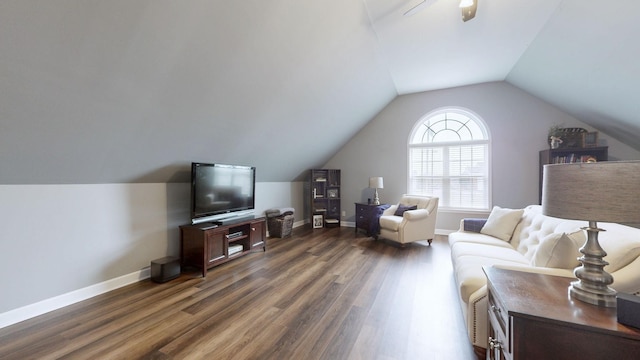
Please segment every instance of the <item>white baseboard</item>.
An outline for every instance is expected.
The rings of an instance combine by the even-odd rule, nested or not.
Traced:
[[[17,323],[64,307],[122,287],[148,278],[150,277],[150,267],[146,267],[141,270],[112,279],[80,289],[19,308],[0,314],[0,329]],[[435,234],[450,234],[452,230],[437,229]],[[347,227],[355,227],[355,223],[351,222],[342,222],[342,226]],[[293,224],[293,228],[305,225],[305,221],[298,221]]]
[[[138,271],[112,279],[48,299],[0,314],[0,329],[17,323],[64,307],[119,288],[148,278],[150,277],[150,269],[147,267]]]
[[[458,230],[442,229],[437,229],[436,227],[435,232],[435,234],[438,235],[448,235]]]

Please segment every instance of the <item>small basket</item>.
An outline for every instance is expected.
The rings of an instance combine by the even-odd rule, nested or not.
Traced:
[[[282,238],[286,237],[291,236],[294,219],[294,208],[284,208],[282,209],[271,209],[264,211],[267,218],[267,228],[269,232],[269,237],[277,237]]]

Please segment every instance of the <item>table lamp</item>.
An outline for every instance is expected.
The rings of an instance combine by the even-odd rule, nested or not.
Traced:
[[[616,291],[609,287],[613,282],[613,277],[603,269],[609,263],[602,259],[607,255],[598,242],[598,233],[607,229],[598,229],[597,222],[631,223],[640,221],[640,161],[605,161],[592,163],[552,164],[544,166],[543,179],[542,211],[544,215],[561,218],[588,221],[588,227],[583,228],[587,233],[587,241],[580,250],[582,256],[578,259],[582,264],[573,271],[578,281],[573,281],[569,288],[569,295],[573,298],[595,305],[609,307],[616,307]]]
[[[375,191],[373,203],[375,205],[380,205],[380,202],[378,194],[378,189],[382,189],[383,187],[383,178],[381,177],[370,177],[369,182],[369,187],[375,189]]]

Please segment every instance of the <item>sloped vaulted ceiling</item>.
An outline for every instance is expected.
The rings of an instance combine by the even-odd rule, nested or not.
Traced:
[[[561,108],[583,121],[640,151],[640,97],[638,89],[640,82],[640,42],[637,37],[640,27],[637,16],[640,12],[640,2],[628,0],[606,2],[573,0],[562,2],[507,77],[507,81]]]
[[[631,0],[603,1],[568,0],[478,0],[477,16],[472,21],[462,22],[457,0],[427,0],[427,4],[415,15],[406,17],[401,14],[423,0],[365,0],[376,33],[399,94],[418,92],[491,81],[506,81],[556,106],[577,118],[640,151],[640,105],[637,88],[640,81],[640,43],[637,39],[640,27],[636,17],[640,11],[640,2]]]
[[[463,24],[457,0],[434,0],[415,16],[405,17],[401,15],[421,0],[260,0],[226,1],[121,0],[105,1],[67,0],[9,0],[0,2],[0,184],[148,182],[186,181],[190,161],[223,162],[258,166],[258,181],[292,181],[307,168],[321,165],[397,95],[492,81],[506,81],[569,112],[577,118],[640,150],[640,125],[636,87],[640,80],[636,15],[640,10],[640,3],[628,0],[610,2],[575,0],[480,0],[476,18]]]
[[[91,183],[189,181],[184,171],[193,160],[258,166],[258,181],[291,181],[309,166],[319,166],[397,95],[388,72],[376,51],[377,47],[362,1],[327,1],[209,1],[126,0],[104,1],[41,0],[0,1],[0,183]]]

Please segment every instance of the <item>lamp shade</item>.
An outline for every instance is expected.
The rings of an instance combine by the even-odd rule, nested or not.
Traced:
[[[555,164],[545,165],[543,170],[542,213],[548,216],[568,219],[622,223],[640,222],[640,161],[605,161],[593,163]]]
[[[382,189],[383,187],[383,178],[381,177],[370,177],[369,182],[369,187],[372,188]]]

